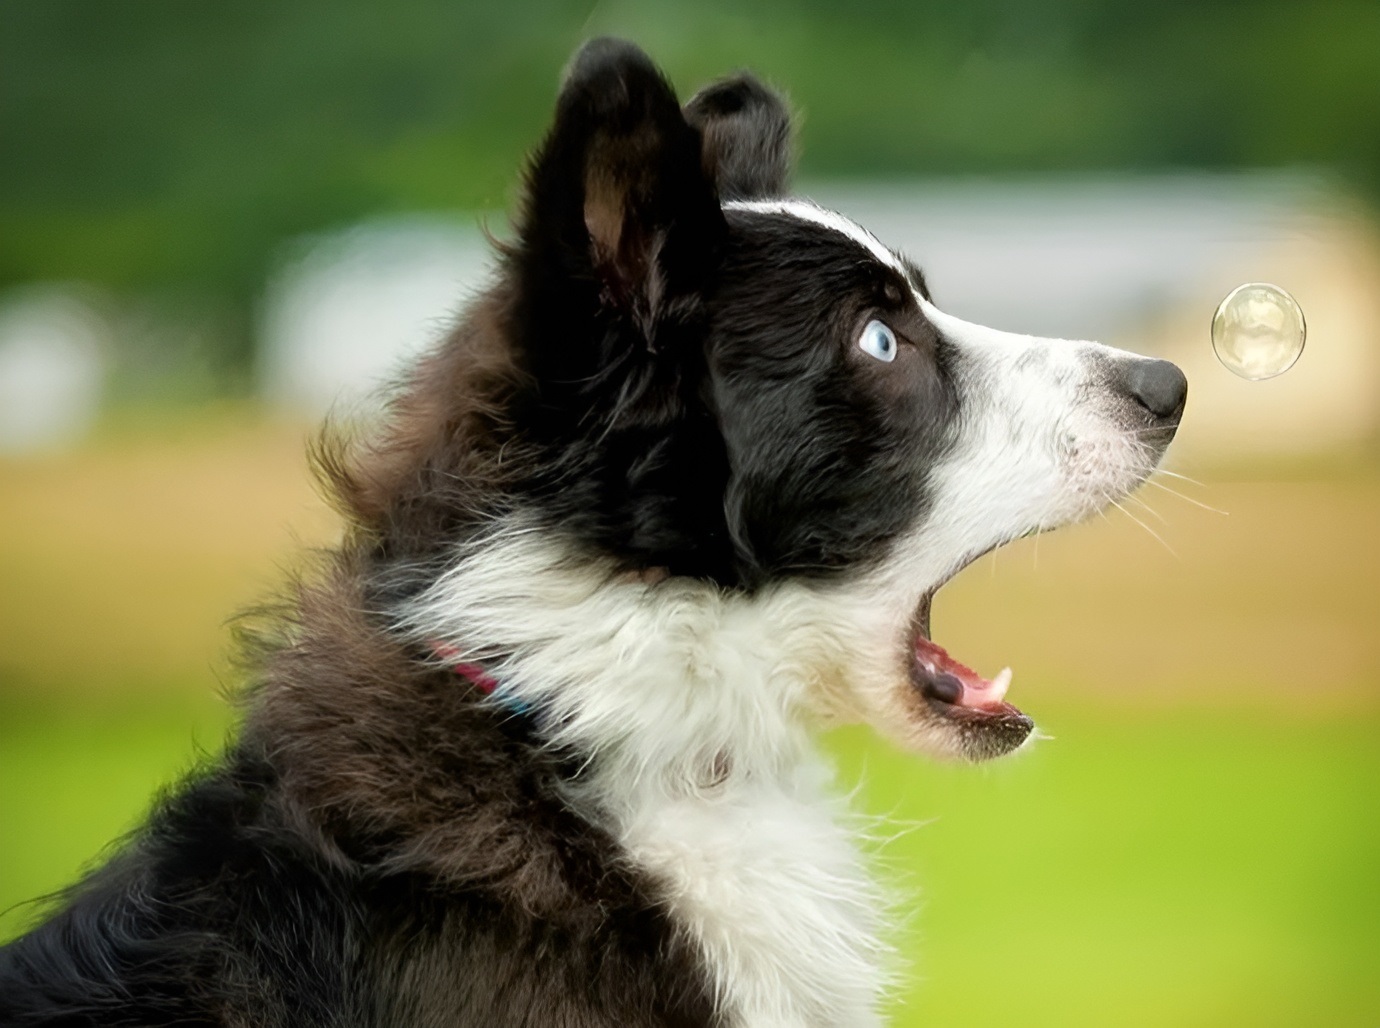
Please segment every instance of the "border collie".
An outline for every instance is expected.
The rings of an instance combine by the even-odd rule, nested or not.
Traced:
[[[821,724],[864,721],[903,746],[942,757],[982,761],[1020,748],[1033,723],[1005,699],[1011,672],[981,678],[929,637],[933,593],[974,558],[1011,539],[1084,518],[1153,471],[1181,418],[1187,383],[1176,366],[1087,343],[1013,335],[969,324],[936,309],[918,268],[854,222],[787,193],[791,118],[781,99],[748,74],[713,83],[683,106],[648,57],[628,43],[598,39],[574,57],[493,283],[399,391],[382,428],[320,446],[317,464],[350,527],[342,544],[255,638],[242,727],[222,758],[169,794],[116,856],[70,891],[43,923],[0,953],[0,1024],[13,1025],[428,1026],[876,1026],[890,959],[880,909],[848,812],[811,737]]]

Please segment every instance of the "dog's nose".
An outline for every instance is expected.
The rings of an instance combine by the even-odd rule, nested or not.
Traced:
[[[1164,421],[1177,421],[1183,410],[1187,391],[1187,381],[1183,372],[1173,363],[1165,360],[1139,358],[1122,365],[1119,382],[1126,392],[1157,419]]]

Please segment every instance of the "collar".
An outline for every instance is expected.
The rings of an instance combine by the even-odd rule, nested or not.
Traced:
[[[459,647],[436,640],[430,640],[427,645],[434,657],[445,663],[453,674],[465,680],[486,697],[491,696],[511,712],[524,715],[530,713],[530,708],[526,703],[508,694],[499,681],[480,664],[460,659],[463,654]]]

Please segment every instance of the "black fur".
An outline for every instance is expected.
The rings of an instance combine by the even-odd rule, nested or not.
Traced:
[[[685,116],[688,122],[701,130],[704,138],[704,161],[723,200],[751,200],[781,196],[786,193],[792,160],[790,115],[786,106],[778,96],[750,75],[741,74],[710,86],[695,95],[685,106]]]
[[[274,770],[262,755],[239,750],[224,767],[185,787],[156,813],[135,844],[75,891],[66,907],[42,928],[6,948],[0,970],[0,1025],[248,1025],[299,1028],[351,1025],[703,1025],[712,1022],[712,1006],[690,955],[679,948],[651,898],[630,881],[609,878],[604,854],[581,855],[590,845],[588,826],[572,824],[548,842],[564,854],[575,900],[566,915],[534,918],[476,888],[444,888],[432,874],[379,870],[373,849],[388,842],[342,835],[335,843],[361,847],[351,860],[330,860],[284,817]],[[530,814],[540,818],[539,784]],[[553,824],[570,816],[552,811]]]
[[[716,330],[710,343],[714,403],[734,472],[724,508],[746,582],[789,574],[839,574],[868,568],[902,529],[927,508],[927,471],[949,446],[958,404],[934,332],[913,303],[908,284],[879,262],[858,260],[858,244],[789,219],[735,212],[717,303]],[[859,351],[855,341],[868,320],[882,316],[903,341],[895,366],[880,364]]]
[[[671,89],[639,51],[602,41],[577,58],[558,110],[557,123],[531,170],[528,206],[513,261],[519,287],[511,322],[532,386],[514,401],[512,422],[542,451],[521,489],[563,529],[639,568],[651,567],[749,589],[776,574],[854,570],[866,564],[923,505],[924,472],[947,444],[955,406],[932,331],[918,312],[909,286],[846,238],[796,221],[721,210],[715,187],[733,197],[754,198],[783,193],[789,157],[789,117],[781,100],[750,76],[737,76],[699,92],[682,115]],[[905,373],[882,376],[855,352],[857,333],[879,313],[907,340]]]

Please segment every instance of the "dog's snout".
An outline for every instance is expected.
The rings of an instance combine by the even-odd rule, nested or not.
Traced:
[[[1119,383],[1126,393],[1159,421],[1177,421],[1183,410],[1187,391],[1187,381],[1183,372],[1173,363],[1165,360],[1140,358],[1126,363],[1120,368]]]

